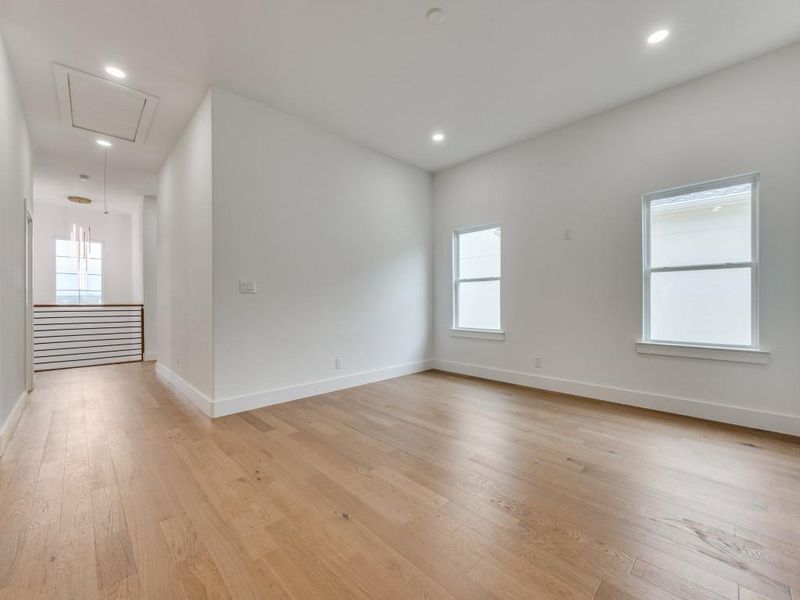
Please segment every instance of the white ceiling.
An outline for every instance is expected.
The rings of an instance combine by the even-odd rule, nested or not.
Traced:
[[[152,117],[157,107],[157,99],[122,84],[56,64],[53,69],[59,98],[61,119],[66,125],[129,142],[144,143]]]
[[[59,117],[52,67],[53,61],[106,78],[103,67],[113,63],[130,73],[126,84],[160,98],[156,116],[144,146],[116,142],[110,164],[142,173],[155,173],[209,86],[218,86],[268,103],[404,161],[434,171],[800,39],[800,0],[135,0],[0,0],[0,25],[23,98],[37,154],[95,166],[101,154],[90,133],[67,129]],[[446,9],[448,18],[440,25],[429,25],[424,14],[436,4]],[[660,46],[646,46],[646,35],[666,26],[673,34]],[[434,145],[429,138],[434,129],[447,133],[445,144]]]
[[[94,200],[88,208],[94,210],[104,210],[103,162],[102,151],[98,148],[97,154],[89,159],[78,157],[67,157],[50,154],[39,153],[36,157],[34,184],[34,198],[37,203],[46,203],[61,206],[69,206],[66,196],[73,195],[85,196]],[[108,207],[111,212],[133,213],[141,206],[143,194],[155,194],[157,181],[156,175],[151,172],[123,168],[110,163],[108,168],[107,187]],[[89,182],[80,181],[79,174],[89,175]]]

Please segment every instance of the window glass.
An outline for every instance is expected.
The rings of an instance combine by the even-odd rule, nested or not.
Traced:
[[[500,277],[500,228],[492,228],[459,234],[459,275],[461,279],[468,279],[494,277]]]
[[[495,330],[500,329],[500,280],[480,281],[473,282],[463,281],[458,284],[458,327],[462,328]]]
[[[455,328],[494,330],[501,330],[500,308],[501,240],[501,228],[496,226],[489,226],[479,229],[456,233],[454,248],[457,254],[454,258],[455,279],[454,284],[454,324]]]
[[[651,318],[650,333],[653,340],[672,342],[687,342],[701,344],[747,346],[751,344],[751,276],[749,268],[733,269],[659,272],[653,273],[650,287],[651,301]]]
[[[55,260],[56,274],[56,304],[102,304],[102,243],[94,242],[90,244],[88,260],[77,260],[73,255],[73,244],[71,240],[57,239]]]
[[[749,261],[751,256],[751,184],[746,184],[652,201],[650,209],[651,267],[657,267],[733,263]]]

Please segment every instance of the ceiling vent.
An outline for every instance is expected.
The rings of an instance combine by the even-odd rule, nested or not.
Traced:
[[[157,98],[134,89],[54,63],[55,78],[62,121],[70,127],[137,144],[143,144],[152,121],[158,102]]]

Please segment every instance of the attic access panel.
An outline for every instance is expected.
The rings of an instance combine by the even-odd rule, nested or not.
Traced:
[[[70,127],[137,144],[144,143],[156,109],[158,99],[135,89],[60,65],[54,63],[54,70],[62,121]]]

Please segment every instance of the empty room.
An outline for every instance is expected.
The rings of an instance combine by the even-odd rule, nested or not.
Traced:
[[[800,1],[789,0],[0,0],[0,600],[800,600]]]

